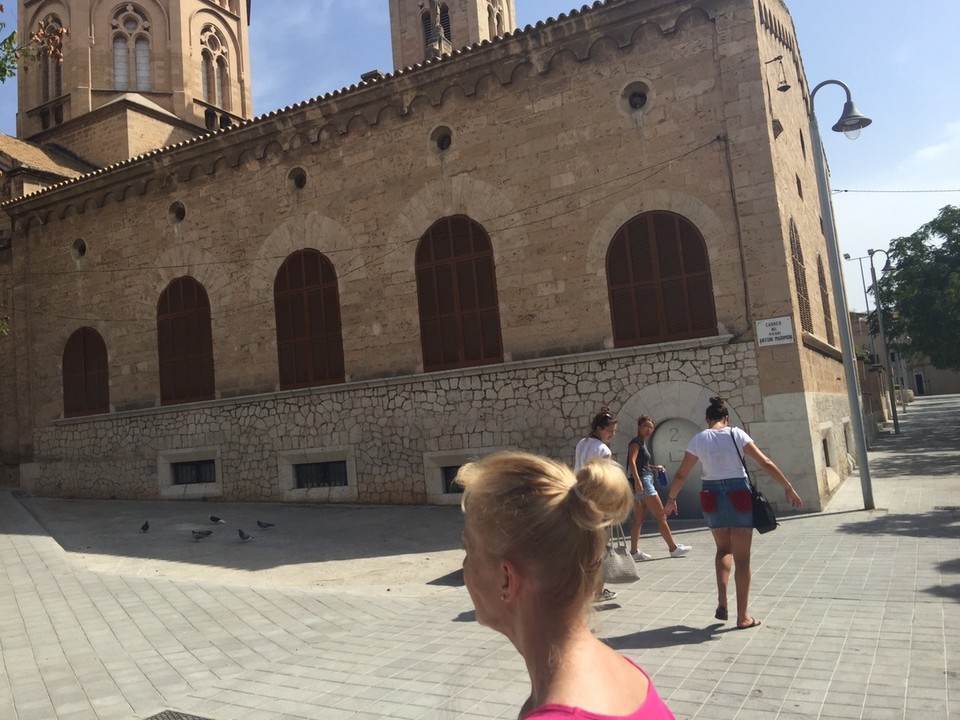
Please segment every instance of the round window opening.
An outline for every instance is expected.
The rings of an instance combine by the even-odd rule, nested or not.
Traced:
[[[635,81],[630,83],[622,90],[619,102],[621,112],[627,115],[639,115],[645,110],[651,99],[651,88],[645,81]]]
[[[288,186],[291,191],[298,191],[303,189],[307,183],[307,173],[303,168],[297,167],[291,170],[287,175]]]
[[[451,147],[453,134],[451,128],[444,126],[439,126],[432,131],[430,135],[430,140],[440,152],[444,152]]]
[[[629,98],[629,104],[632,109],[638,110],[644,107],[647,102],[647,96],[645,93],[637,91],[632,93]]]
[[[86,242],[82,239],[78,239],[73,242],[72,247],[72,254],[74,259],[78,260],[86,255],[87,249]]]
[[[186,211],[185,206],[180,201],[172,203],[168,212],[169,221],[173,224],[179,224],[185,219]]]

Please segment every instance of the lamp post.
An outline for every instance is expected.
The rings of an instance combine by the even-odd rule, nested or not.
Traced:
[[[874,254],[879,252],[884,254],[887,263],[889,263],[889,256],[886,251],[869,249],[870,267],[878,319],[879,330],[884,350],[884,364],[888,378],[888,388],[895,435],[900,433],[895,394],[894,382],[890,362],[890,351],[883,323],[883,305],[873,261]]]
[[[844,253],[843,258],[848,261],[857,260],[860,267],[860,271],[865,303],[865,311],[868,317],[869,315],[869,304],[867,288],[865,283],[865,279],[862,260],[867,258],[868,256],[851,257],[849,253]],[[877,353],[874,334],[870,331],[871,348],[874,359],[879,357]]]
[[[830,194],[829,179],[826,172],[824,151],[814,110],[815,94],[826,85],[838,85],[846,92],[846,100],[841,117],[833,126],[832,130],[843,133],[850,139],[857,137],[861,129],[869,125],[871,120],[861,115],[854,106],[849,88],[839,80],[826,80],[817,85],[810,94],[809,124],[823,227],[825,235],[840,336],[846,386],[859,467],[864,505],[865,509],[875,509],[864,430],[863,416],[851,336],[850,322],[842,276],[842,270]]]

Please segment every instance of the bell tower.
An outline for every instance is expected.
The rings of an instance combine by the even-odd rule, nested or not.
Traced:
[[[70,30],[63,44],[63,62],[40,58],[18,77],[17,137],[37,144],[61,146],[92,165],[102,166],[253,117],[250,82],[248,27],[251,0],[19,0],[18,17],[19,32],[24,38],[42,22],[57,24]]]
[[[390,0],[391,35],[395,70],[402,69],[449,52],[485,40],[489,40],[516,28],[515,0]]]

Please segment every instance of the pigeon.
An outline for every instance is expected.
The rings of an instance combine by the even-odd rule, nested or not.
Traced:
[[[210,536],[213,531],[209,530],[192,530],[193,539],[197,541]]]
[[[215,523],[224,524],[225,522],[226,521],[214,515],[209,515],[209,520],[213,523]]]
[[[274,524],[269,522],[265,522],[260,520],[257,520],[257,525],[262,529],[268,529],[266,528],[274,527]]]
[[[141,533],[145,533],[148,532],[149,528],[149,521],[145,521],[141,527],[140,530]]]
[[[251,540],[254,536],[247,533],[242,529],[238,529],[238,534],[241,541],[244,542]]]

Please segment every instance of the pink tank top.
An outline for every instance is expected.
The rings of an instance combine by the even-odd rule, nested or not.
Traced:
[[[554,704],[544,705],[524,716],[521,720],[569,720],[569,718],[580,718],[586,720],[675,720],[675,717],[657,693],[652,682],[647,674],[629,658],[624,658],[646,676],[649,682],[647,695],[643,704],[636,710],[628,715],[620,716],[611,716],[594,713],[575,707]]]

